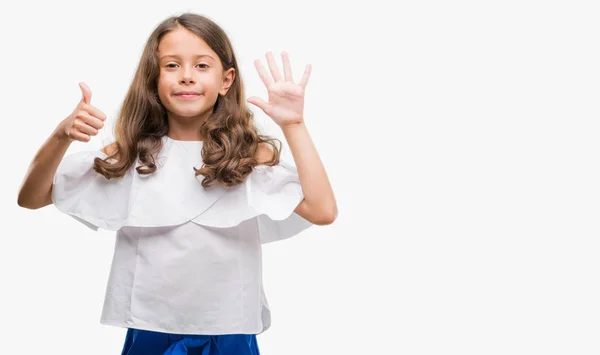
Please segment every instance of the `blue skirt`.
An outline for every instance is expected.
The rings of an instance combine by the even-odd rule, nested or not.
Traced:
[[[229,355],[260,355],[255,334],[209,335],[201,335],[173,334],[128,328],[124,346],[121,355]]]

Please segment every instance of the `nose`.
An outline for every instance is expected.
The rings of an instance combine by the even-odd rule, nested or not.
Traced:
[[[192,76],[192,71],[190,68],[186,67],[185,68],[181,70],[180,84],[189,84],[194,83],[194,80]]]

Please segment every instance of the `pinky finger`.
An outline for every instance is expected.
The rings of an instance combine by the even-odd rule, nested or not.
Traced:
[[[305,69],[304,73],[299,83],[299,84],[303,89],[306,88],[311,72],[312,67],[311,64],[308,64]]]

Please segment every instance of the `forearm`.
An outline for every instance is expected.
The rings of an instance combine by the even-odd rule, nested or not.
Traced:
[[[322,162],[315,146],[304,123],[286,125],[282,127],[283,132],[290,149],[296,165],[305,201],[308,207],[327,215],[337,217],[337,206],[334,194],[324,166]]]
[[[55,130],[38,150],[28,169],[19,191],[18,198],[18,205],[25,208],[34,209],[40,208],[52,203],[51,198],[52,185],[55,173],[71,142],[68,138],[62,137],[58,130]]]

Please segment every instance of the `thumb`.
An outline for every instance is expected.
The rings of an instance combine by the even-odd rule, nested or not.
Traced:
[[[246,101],[258,107],[264,111],[266,113],[268,110],[268,106],[270,105],[263,100],[257,97],[253,97],[255,96],[251,97]]]
[[[79,85],[81,89],[82,93],[82,97],[81,102],[83,102],[89,104],[91,101],[92,94],[90,89],[85,83],[81,82],[80,81]]]

